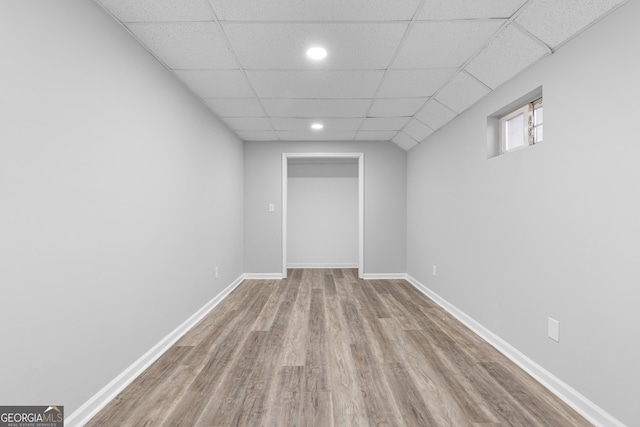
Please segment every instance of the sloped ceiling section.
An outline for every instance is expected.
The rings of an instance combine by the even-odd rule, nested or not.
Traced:
[[[627,0],[313,0],[96,0],[116,19],[136,37],[138,41],[179,78],[244,140],[388,140],[407,150],[428,139],[431,134],[500,85],[545,56]],[[306,49],[317,44],[329,51],[325,61],[311,61],[305,56]],[[311,123],[322,122],[323,130],[312,130]]]

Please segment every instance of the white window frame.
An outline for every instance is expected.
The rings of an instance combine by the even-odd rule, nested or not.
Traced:
[[[532,107],[531,115],[532,127],[532,136],[534,140],[533,143],[534,145],[543,141],[543,139],[537,139],[538,134],[536,131],[537,128],[543,128],[544,120],[542,122],[538,123],[535,122],[535,110],[539,108],[543,108],[543,99],[539,98],[531,103]]]
[[[543,123],[538,124],[534,124],[533,113],[535,108],[542,104],[542,98],[538,98],[506,114],[500,118],[500,129],[501,151],[502,154],[509,152],[515,151],[522,148],[533,145],[542,141],[535,141],[534,127],[543,125]],[[508,135],[507,128],[507,122],[515,117],[520,115],[524,115],[525,120],[525,124],[523,127],[523,138],[524,144],[516,148],[507,149],[507,139]]]

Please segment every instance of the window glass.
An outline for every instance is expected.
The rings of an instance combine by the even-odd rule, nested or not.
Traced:
[[[543,124],[544,118],[542,85],[540,87],[504,106],[487,117],[487,159],[493,158],[514,151],[518,151],[522,149],[543,142]]]
[[[542,99],[534,102],[533,118],[534,136],[534,143],[543,142],[543,112]]]
[[[506,147],[505,147],[507,151],[514,149],[519,148],[525,145],[525,114],[520,114],[510,119],[506,120]]]
[[[502,153],[504,153],[541,142],[543,138],[543,117],[542,98],[524,105],[501,117],[501,129]]]

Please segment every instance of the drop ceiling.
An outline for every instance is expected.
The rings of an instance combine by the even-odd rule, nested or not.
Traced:
[[[563,45],[567,41],[627,0],[223,0],[96,0],[153,55],[172,72],[244,141],[289,140],[390,141],[407,150],[428,139],[430,135],[500,85]],[[314,62],[305,57],[306,49],[317,44],[329,51],[326,60]],[[321,122],[325,126],[319,131],[310,129],[313,122]]]

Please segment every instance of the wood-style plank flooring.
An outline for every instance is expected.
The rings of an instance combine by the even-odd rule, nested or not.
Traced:
[[[468,426],[588,426],[587,421],[404,280],[359,280],[355,269],[332,270],[291,270],[287,280],[247,280],[90,421],[89,426]]]

